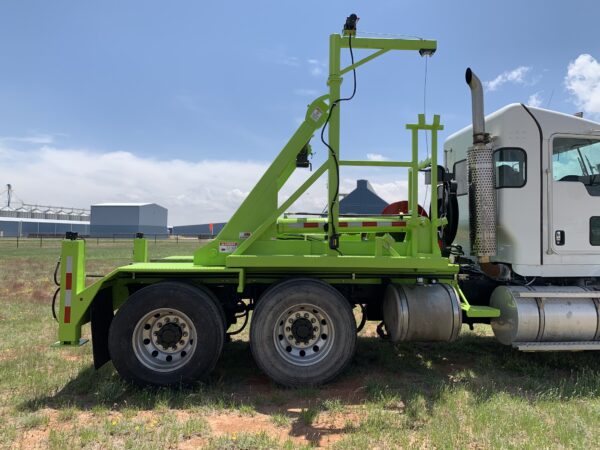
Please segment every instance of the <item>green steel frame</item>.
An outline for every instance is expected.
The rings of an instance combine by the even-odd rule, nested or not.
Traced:
[[[405,283],[431,279],[454,285],[461,295],[463,309],[471,317],[497,317],[498,311],[491,308],[470,306],[458,287],[457,278],[459,267],[440,254],[437,229],[446,223],[446,218],[438,218],[436,208],[432,208],[430,218],[418,216],[418,171],[429,168],[432,180],[437,180],[437,155],[438,131],[443,129],[437,114],[429,124],[420,114],[416,123],[407,125],[412,137],[411,157],[405,161],[349,161],[340,158],[340,105],[329,110],[334,101],[340,98],[343,75],[392,50],[419,51],[428,55],[436,50],[436,41],[370,38],[331,34],[329,41],[330,48],[328,85],[330,93],[319,97],[309,105],[304,120],[215,240],[201,247],[191,256],[177,256],[149,263],[147,243],[142,237],[134,240],[134,263],[119,268],[85,288],[85,243],[81,240],[65,240],[62,247],[61,284],[59,315],[59,345],[79,345],[81,336],[81,326],[90,320],[90,306],[102,288],[110,290],[114,309],[127,299],[129,284],[151,284],[164,279],[185,278],[197,283],[225,283],[237,285],[237,293],[243,294],[249,284],[273,282],[284,277],[300,273],[320,278],[333,284],[379,284],[387,280]],[[339,202],[333,200],[339,182],[335,165],[336,158],[341,166],[373,166],[407,168],[409,176],[409,213],[397,216],[339,218]],[[283,203],[278,204],[278,194],[296,168],[296,157],[326,121],[329,113],[329,144],[335,153],[309,176],[303,184]],[[327,171],[329,207],[327,217],[307,218],[290,218],[284,212]],[[373,49],[373,53],[345,68],[341,68],[341,51],[351,44],[353,49]],[[418,162],[420,129],[431,133],[431,158]],[[338,249],[332,250],[328,242],[334,228],[341,235]],[[432,205],[437,204],[437,189],[432,189]]]

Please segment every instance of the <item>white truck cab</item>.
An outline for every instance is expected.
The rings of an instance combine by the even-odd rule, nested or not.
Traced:
[[[508,265],[514,273],[522,277],[550,277],[600,278],[600,124],[583,118],[521,104],[511,104],[485,117],[485,130],[490,136],[495,176],[497,239],[497,252],[489,261]],[[473,127],[469,126],[450,136],[444,143],[444,160],[447,171],[453,173],[457,184],[457,198],[459,209],[459,222],[455,244],[461,245],[466,257],[470,256],[469,219],[469,194],[467,156],[468,149],[473,145]]]

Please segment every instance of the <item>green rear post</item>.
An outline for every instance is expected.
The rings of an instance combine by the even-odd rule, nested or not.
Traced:
[[[148,262],[148,242],[146,238],[140,237],[136,237],[134,240],[133,261],[137,263],[143,263]]]
[[[81,327],[84,322],[87,308],[80,308],[78,294],[85,289],[85,241],[81,240],[72,240],[68,239],[63,241],[62,246],[61,259],[60,297],[58,314],[59,324],[59,342],[56,344],[65,345],[81,345],[88,341],[81,339]]]

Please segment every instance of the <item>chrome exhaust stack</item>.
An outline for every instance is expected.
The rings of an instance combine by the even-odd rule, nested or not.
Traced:
[[[495,173],[493,159],[493,154],[489,136],[485,129],[485,120],[483,103],[483,87],[478,77],[468,68],[465,75],[466,81],[471,90],[472,104],[473,140],[473,146],[468,149],[467,156],[469,196],[469,216],[471,255],[477,257],[480,263],[490,263],[490,257],[496,255],[497,249]]]

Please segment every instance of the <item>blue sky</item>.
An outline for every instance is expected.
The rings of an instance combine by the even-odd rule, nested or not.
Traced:
[[[425,37],[438,40],[438,51],[428,62],[427,113],[440,113],[446,129],[441,138],[470,123],[470,101],[464,79],[464,69],[470,66],[487,84],[486,109],[488,113],[510,102],[534,103],[568,113],[586,109],[586,116],[598,117],[600,104],[586,92],[594,87],[600,43],[596,32],[600,3],[588,0],[574,2],[514,1],[436,1],[424,2],[290,1],[218,2],[182,1],[89,1],[4,1],[0,6],[0,52],[3,62],[0,72],[0,184],[12,182],[20,198],[29,203],[58,203],[81,206],[100,201],[158,201],[170,208],[173,223],[225,220],[296,128],[310,100],[326,91],[328,34],[339,31],[348,13],[358,13],[360,31]],[[403,126],[423,110],[424,61],[417,53],[394,52],[359,69],[356,99],[343,107],[342,152],[346,158],[366,158],[368,154],[394,159],[406,155],[410,139]],[[583,86],[568,89],[565,81],[570,63],[585,53],[592,56],[578,73],[587,76]],[[381,175],[382,196],[401,196],[403,175],[367,173],[368,177]],[[343,187],[347,190],[361,173],[349,171]],[[80,165],[88,165],[85,181],[75,175]],[[346,93],[352,87],[349,77],[342,87]],[[317,159],[326,152],[316,144]]]

